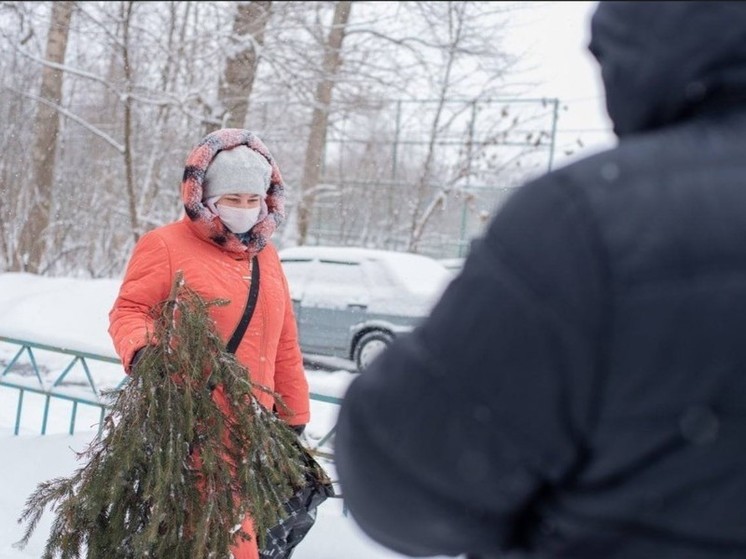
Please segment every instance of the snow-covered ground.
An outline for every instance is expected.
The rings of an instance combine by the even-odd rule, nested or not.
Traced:
[[[100,416],[99,408],[78,405],[75,416],[75,435],[69,435],[72,402],[53,399],[49,407],[45,436],[40,434],[44,413],[45,397],[28,392],[24,392],[19,434],[13,435],[20,390],[0,385],[0,519],[0,559],[38,559],[41,555],[53,518],[51,511],[44,515],[28,545],[22,550],[14,545],[22,536],[24,527],[16,522],[26,500],[38,483],[57,477],[66,477],[84,465],[75,458],[95,436]],[[0,336],[116,358],[107,330],[108,314],[119,287],[118,280],[88,280],[68,278],[48,278],[26,274],[0,273]],[[342,499],[330,499],[321,506],[317,523],[294,555],[294,559],[395,559],[403,557],[380,546],[365,536],[350,517],[345,514]],[[335,371],[318,371],[308,369],[307,373],[312,392],[334,397],[342,397],[354,374],[342,369]],[[338,406],[320,401],[312,401],[312,421],[307,430],[310,443],[316,442],[333,428]],[[34,351],[42,376],[45,386],[51,385],[73,358],[58,353]],[[114,388],[124,375],[119,365],[90,361],[91,373],[97,389]],[[39,382],[25,354],[18,362],[27,365],[14,367],[1,380],[29,386],[38,386]],[[78,363],[65,378],[65,385],[59,389],[77,395],[90,395],[83,370]],[[0,342],[0,374],[19,349],[17,344]],[[323,461],[332,479],[336,479],[333,462]]]

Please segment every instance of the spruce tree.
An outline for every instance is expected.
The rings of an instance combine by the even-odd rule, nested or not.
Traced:
[[[209,315],[210,307],[226,301],[205,301],[177,275],[170,297],[154,310],[154,333],[124,388],[111,396],[114,400],[101,432],[77,458],[87,462],[69,477],[42,482],[29,497],[19,522],[28,524],[20,545],[27,544],[47,506],[56,513],[42,559],[86,557],[90,559],[181,559],[230,558],[230,547],[237,538],[250,538],[239,528],[246,513],[252,516],[260,548],[264,532],[284,517],[283,504],[303,483],[307,473],[328,480],[320,468],[307,472],[306,450],[298,443],[296,433],[274,414],[258,403],[254,391],[267,389],[252,383],[248,372],[225,348]],[[225,394],[227,414],[218,406],[212,388]],[[284,406],[275,393],[279,407]]]

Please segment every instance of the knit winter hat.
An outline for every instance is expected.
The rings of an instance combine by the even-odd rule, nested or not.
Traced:
[[[203,183],[203,200],[214,199],[223,195],[236,193],[243,194],[256,194],[264,197],[270,185],[271,167],[267,159],[256,151],[243,144],[236,147],[218,152],[209,165],[206,172]]]
[[[267,147],[253,132],[243,129],[220,129],[205,136],[187,155],[181,187],[182,198],[188,225],[198,237],[213,243],[230,253],[251,257],[259,253],[267,244],[276,230],[285,219],[285,186],[279,167]],[[248,243],[243,242],[227,228],[220,218],[206,206],[203,189],[204,178],[211,163],[218,154],[239,146],[246,146],[266,159],[271,167],[270,185],[263,200],[266,211],[261,214],[257,223],[249,232],[250,238]]]

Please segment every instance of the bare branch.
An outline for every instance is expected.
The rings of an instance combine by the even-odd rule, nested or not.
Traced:
[[[97,82],[116,94],[121,98],[121,92],[110,83],[99,76],[70,66],[69,65],[56,63],[30,53],[21,48],[15,47],[15,49],[19,54],[44,66],[58,70],[87,79]]]
[[[67,109],[55,103],[34,94],[24,92],[11,87],[6,86],[5,89],[38,102],[42,103],[54,109],[67,118],[75,122],[103,140],[121,154],[124,154],[124,146],[116,141],[112,137]]]

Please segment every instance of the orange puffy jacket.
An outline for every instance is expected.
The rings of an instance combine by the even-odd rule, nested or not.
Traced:
[[[244,257],[235,256],[194,235],[186,219],[154,230],[144,235],[137,244],[130,260],[119,294],[110,313],[110,332],[117,351],[127,369],[135,351],[143,347],[153,323],[148,313],[154,306],[168,297],[175,272],[180,269],[184,275],[185,283],[207,300],[220,298],[230,300],[229,305],[212,307],[211,315],[221,336],[227,341],[237,326],[246,304],[249,287],[249,261]],[[309,420],[308,386],[298,345],[296,325],[287,284],[274,246],[268,244],[258,255],[260,277],[258,299],[250,324],[236,352],[237,359],[249,369],[253,381],[279,393],[293,414],[282,417],[292,424],[306,424]],[[262,404],[271,409],[273,404],[271,395],[259,391],[255,394]]]

